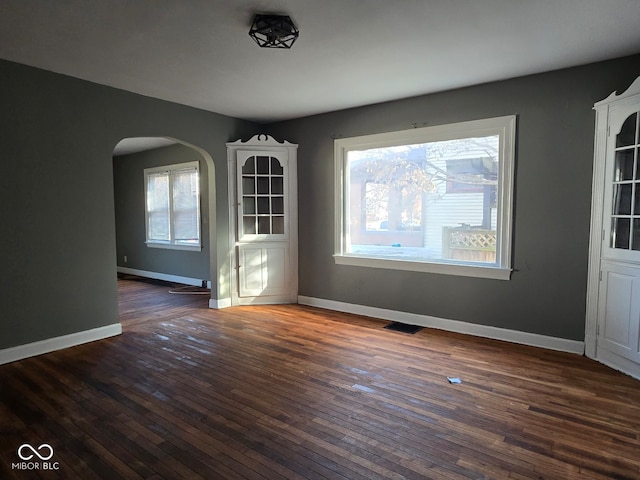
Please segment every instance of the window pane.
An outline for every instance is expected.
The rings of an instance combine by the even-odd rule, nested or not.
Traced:
[[[274,175],[283,175],[283,168],[280,163],[278,159],[274,157],[271,157],[271,174]]]
[[[168,241],[170,240],[169,223],[169,216],[168,211],[163,212],[149,212],[148,219],[148,240]]]
[[[169,205],[169,174],[164,174],[160,175],[148,175],[147,192],[147,207],[148,211],[168,211]]]
[[[613,215],[631,215],[632,184],[620,184],[614,186]]]
[[[252,177],[243,177],[242,182],[243,180],[242,187],[242,193],[247,194],[251,194],[255,193],[255,177],[251,176]]]
[[[254,174],[255,172],[255,156],[254,158],[253,156],[248,158],[242,168],[242,173],[245,174]]]
[[[277,214],[284,214],[284,201],[283,197],[273,197],[272,200],[272,213]]]
[[[257,200],[258,214],[270,214],[269,198],[270,197],[258,197]]]
[[[635,250],[640,250],[640,219],[636,218],[633,223],[633,228],[632,249]]]
[[[256,234],[256,217],[254,216],[244,216],[243,219],[243,233],[246,234]]]
[[[271,233],[270,228],[270,217],[258,217],[258,234],[269,234]]]
[[[199,233],[197,212],[193,210],[178,211],[180,210],[174,212],[174,240],[178,243],[199,244]]]
[[[149,175],[147,179],[147,211],[148,215],[147,236],[147,240],[170,241],[170,235],[169,198],[169,173]]]
[[[633,180],[634,154],[633,150],[625,150],[616,152],[615,156],[614,177],[614,181],[617,182],[628,180]]]
[[[635,113],[626,119],[622,127],[620,132],[616,138],[616,147],[620,147],[632,145],[636,145],[635,135],[636,137],[636,121],[637,115]]]
[[[244,197],[243,200],[243,213],[246,214],[256,214],[255,197]]]
[[[192,171],[188,172],[175,172],[173,178],[173,193],[174,209],[179,210],[191,209],[196,210],[197,208],[198,196],[198,176],[196,171]]]
[[[611,244],[612,248],[629,249],[630,229],[630,219],[626,218],[612,218]]]
[[[282,194],[284,193],[283,186],[283,178],[281,177],[276,177],[271,179],[271,185],[272,193],[275,194]]]
[[[199,188],[198,173],[194,168],[189,170],[173,171],[173,216],[174,240],[176,243],[189,244],[199,244]]]
[[[499,135],[409,145],[347,152],[348,185],[349,239],[348,252],[404,260],[446,260],[489,263],[496,263],[497,199],[499,148]]]
[[[260,174],[269,174],[270,158],[271,157],[260,156],[258,157],[257,158],[257,173]]]
[[[284,234],[284,217],[280,216],[276,216],[272,218],[273,225],[273,229],[272,233],[275,234]]]
[[[269,194],[269,178],[267,177],[257,177],[257,193],[260,194]]]

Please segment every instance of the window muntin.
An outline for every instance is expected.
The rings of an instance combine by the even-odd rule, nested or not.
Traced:
[[[336,263],[508,279],[510,272],[511,223],[515,116],[336,140],[336,178],[338,194],[336,198]]]
[[[146,206],[146,244],[150,247],[168,248],[190,250],[201,250],[201,232],[199,173],[199,162],[191,162],[182,164],[171,165],[144,170],[145,180]]]

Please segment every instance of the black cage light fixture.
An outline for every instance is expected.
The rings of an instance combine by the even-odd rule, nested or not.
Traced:
[[[265,48],[274,48],[289,49],[298,37],[299,31],[289,16],[266,14],[256,14],[253,21],[249,34],[260,47]]]

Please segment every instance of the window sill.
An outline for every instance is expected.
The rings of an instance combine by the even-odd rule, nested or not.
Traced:
[[[153,248],[188,251],[202,251],[202,245],[185,245],[165,243],[153,242],[145,242],[148,248]]]
[[[393,260],[369,257],[349,255],[341,255],[334,255],[335,263],[339,265],[344,265],[410,271],[460,276],[501,280],[510,280],[512,270],[508,268],[496,267],[481,265],[476,266],[448,263],[418,262]]]

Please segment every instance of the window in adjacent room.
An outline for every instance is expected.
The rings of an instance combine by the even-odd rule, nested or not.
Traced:
[[[201,250],[201,235],[199,173],[199,162],[193,162],[180,164],[158,167],[144,170],[146,198],[146,242],[149,247],[191,250]]]
[[[501,279],[509,279],[511,270],[511,244],[515,131],[515,115],[446,125],[335,140],[336,174],[336,262],[340,264],[430,272]]]

